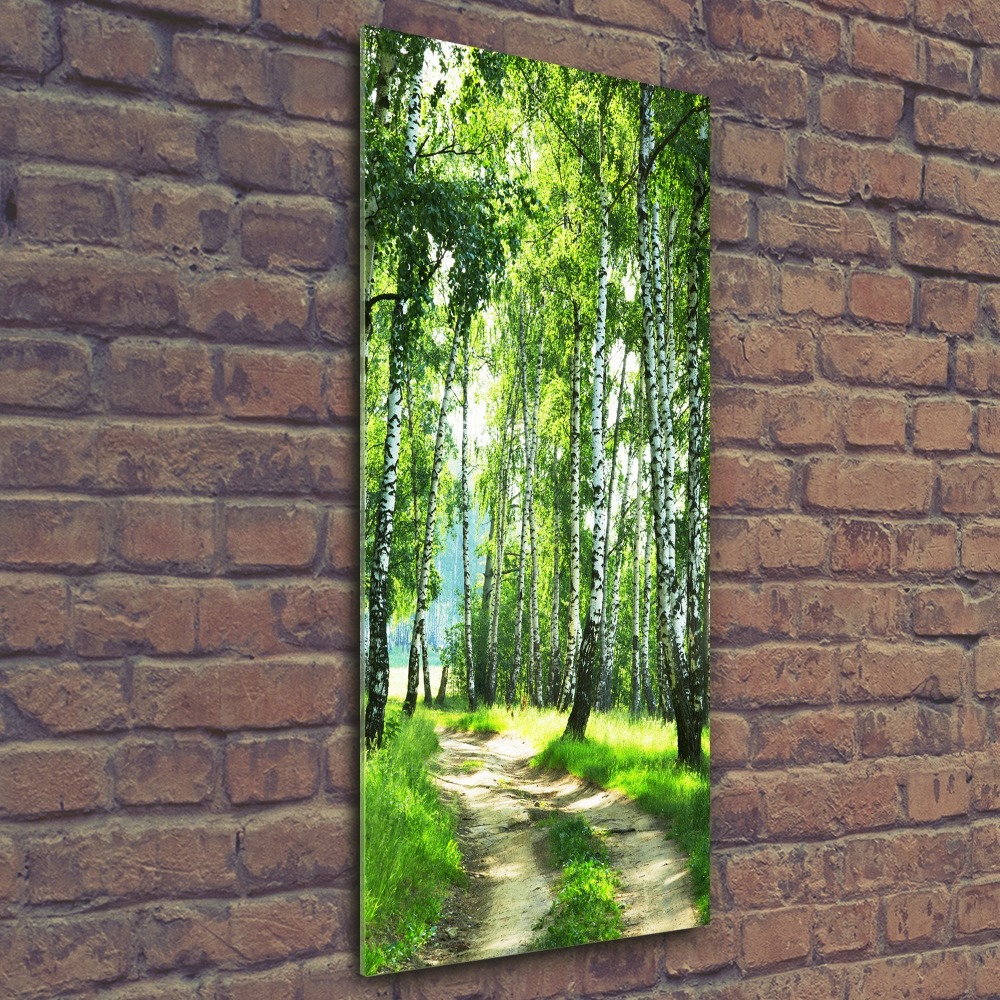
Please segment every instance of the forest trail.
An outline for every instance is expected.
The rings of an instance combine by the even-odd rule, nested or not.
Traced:
[[[605,832],[611,865],[620,871],[625,936],[637,936],[695,926],[698,921],[692,900],[686,856],[664,834],[661,824],[618,793],[597,788],[573,776],[531,768],[530,761],[539,748],[516,736],[439,731],[441,750],[433,767],[434,778],[447,796],[458,802],[459,840],[469,877],[469,889],[456,892],[447,905],[434,939],[422,950],[419,965],[435,965],[477,960],[528,951],[540,932],[536,927],[550,909],[559,872],[551,867],[546,844],[546,827],[539,822],[559,811],[580,816],[597,832]]]

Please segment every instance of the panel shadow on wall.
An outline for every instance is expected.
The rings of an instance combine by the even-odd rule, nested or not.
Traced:
[[[371,974],[687,928],[709,919],[708,579],[708,101],[700,96],[370,27],[363,32],[363,512],[362,630],[363,670],[362,970]]]

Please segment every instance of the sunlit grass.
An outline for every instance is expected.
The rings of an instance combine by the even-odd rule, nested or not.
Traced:
[[[368,974],[397,969],[432,935],[449,887],[466,882],[456,838],[456,819],[441,800],[426,771],[426,761],[439,747],[432,716],[419,708],[411,719],[404,718],[397,703],[387,706],[385,742],[380,750],[367,752],[364,764],[364,972]]]

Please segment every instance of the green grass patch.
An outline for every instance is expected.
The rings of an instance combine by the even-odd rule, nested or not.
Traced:
[[[398,705],[388,705],[383,748],[366,753],[364,764],[364,874],[363,878],[364,970],[368,974],[399,969],[432,934],[450,886],[465,884],[461,855],[455,838],[456,818],[444,804],[426,772],[426,761],[439,747],[432,716],[420,707],[411,719],[403,716]]]
[[[618,874],[609,866],[607,849],[585,822],[575,817],[563,817],[549,820],[549,845],[553,855],[563,869],[556,899],[547,917],[539,926],[545,926],[544,932],[535,942],[536,948],[555,948],[620,938],[624,929],[621,910],[615,898],[619,883]]]

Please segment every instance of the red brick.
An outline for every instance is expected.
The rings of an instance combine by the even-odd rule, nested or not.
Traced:
[[[69,64],[81,77],[136,87],[154,85],[161,80],[166,62],[158,36],[150,25],[139,20],[77,5],[66,9],[62,22],[62,39]]]
[[[907,791],[908,811],[910,819],[916,822],[932,822],[941,818],[968,815],[970,800],[970,782],[972,775],[964,768],[946,768],[941,770],[921,771],[907,775],[905,781]]]
[[[54,335],[19,334],[9,330],[0,341],[0,367],[5,375],[0,382],[0,405],[72,410],[82,405],[89,394],[92,365],[91,346],[84,339]]]
[[[915,139],[918,144],[975,155],[994,161],[1000,159],[1000,110],[986,105],[959,101],[922,94],[915,99],[914,108]]]
[[[356,354],[352,351],[339,351],[331,354],[324,368],[322,385],[325,410],[331,419],[355,421],[359,416],[359,398],[360,386]]]
[[[1000,947],[991,945],[974,953],[972,958],[974,971],[975,985],[975,997],[988,998],[1000,995]]]
[[[919,155],[889,146],[866,146],[860,150],[860,194],[864,200],[874,199],[920,203],[923,190],[923,158]]]
[[[957,567],[957,534],[955,526],[949,522],[908,525],[897,529],[895,568],[901,572],[944,573]]]
[[[722,996],[717,1000],[807,1000],[837,1000],[844,995],[845,974],[842,969],[834,967],[810,967],[746,980],[738,986],[734,997]],[[685,995],[684,1000],[700,1000],[700,992]]]
[[[796,202],[767,198],[758,202],[759,238],[762,246],[775,251],[788,251],[832,258],[839,261],[847,261],[860,257],[882,263],[887,262],[890,255],[890,237],[886,220],[864,211],[803,202]]]
[[[137,940],[152,971],[175,971],[188,968],[197,969],[209,964],[227,969],[331,951],[346,931],[341,913],[340,890],[315,890],[308,893],[239,900],[229,903],[177,903],[158,907],[141,926]]]
[[[711,221],[711,233],[714,240],[725,243],[740,243],[749,236],[749,195],[743,191],[718,189],[713,182]]]
[[[736,767],[745,765],[749,756],[750,734],[750,726],[747,720],[738,715],[720,711],[712,712],[711,725],[712,759],[715,764],[724,767]]]
[[[958,891],[957,906],[957,931],[962,934],[972,934],[987,930],[1000,930],[1000,881],[962,888]]]
[[[319,746],[315,741],[298,738],[274,739],[263,740],[243,740],[228,744],[225,755],[226,788],[231,802],[235,804],[287,801],[308,798],[316,793],[319,783],[320,759]]]
[[[896,756],[908,756],[920,754],[939,755],[961,746],[961,742],[958,738],[960,719],[953,706],[909,703],[869,709],[859,715],[859,742],[862,754],[867,757]]]
[[[62,746],[54,743],[10,745],[0,752],[0,810],[5,816],[24,818],[58,815],[107,809],[111,806],[110,783],[108,772],[109,754],[104,750],[84,749],[78,746]]]
[[[832,379],[879,387],[894,386],[944,387],[948,382],[948,345],[946,340],[911,336],[890,332],[876,334],[825,332],[820,337],[820,355],[822,370]]]
[[[328,543],[328,567],[332,572],[348,574],[357,572],[360,566],[359,517],[358,509],[335,507],[329,511],[327,539]]]
[[[914,404],[913,437],[914,449],[918,451],[969,451],[972,443],[972,408],[963,400],[924,400]]]
[[[860,586],[851,583],[835,584],[809,582],[802,585],[799,592],[801,604],[800,635],[824,639],[838,639],[847,640],[868,636],[892,636],[898,631],[902,614],[902,597],[896,587]]]
[[[65,733],[125,729],[128,715],[122,672],[118,666],[83,665],[69,660],[55,665],[23,664],[8,670],[3,676],[3,684],[6,695],[21,714],[53,733]]]
[[[812,910],[808,906],[790,907],[753,914],[743,919],[742,958],[748,968],[755,969],[805,957],[812,947],[810,938]]]
[[[243,205],[241,222],[242,250],[244,258],[259,267],[320,269],[326,266],[336,254],[343,261],[339,252],[337,236],[343,236],[343,223],[336,215],[334,208],[327,199],[284,196],[248,199]]]
[[[382,10],[382,4],[373,0],[357,0],[350,4],[345,4],[340,0],[310,0],[261,0],[260,11],[261,22],[276,28],[285,34],[316,39],[330,36],[357,43],[360,25],[377,24]],[[476,20],[475,12],[470,11],[467,16],[453,23],[458,30],[465,20]],[[445,35],[428,30],[430,37],[445,37]],[[483,45],[488,44],[484,39],[477,43]],[[463,43],[473,44],[471,40]],[[497,41],[503,40],[499,35]]]
[[[874,138],[890,139],[894,136],[903,114],[903,89],[898,86],[851,79],[843,80],[831,80],[824,83],[820,91],[820,121],[827,128],[835,132]]]
[[[910,82],[920,81],[922,77],[920,62],[920,37],[908,29],[859,19],[853,26],[851,37],[850,63],[853,68],[887,76]]]
[[[961,390],[979,393],[1000,393],[1000,350],[988,343],[984,344],[976,342],[971,344],[959,343],[956,350],[955,379],[956,386]]]
[[[208,741],[201,739],[187,739],[182,737],[154,741],[144,738],[139,740],[120,743],[115,750],[113,766],[115,778],[115,797],[118,803],[125,806],[195,804],[204,802],[212,796],[215,786],[217,769],[214,749]]]
[[[175,82],[181,95],[203,102],[268,107],[273,101],[267,44],[253,40],[193,34],[178,34],[173,37],[172,62]]]
[[[792,469],[789,465],[762,458],[748,458],[738,455],[718,453],[712,459],[712,490],[711,503],[713,508],[754,509],[775,511],[790,508],[793,485]]]
[[[80,656],[97,658],[127,655],[147,651],[165,653],[189,653],[194,651],[196,591],[187,583],[116,575],[106,575],[89,579],[77,587],[74,599],[75,651]]]
[[[805,189],[817,191],[846,203],[855,192],[859,192],[861,187],[861,151],[856,146],[810,135],[804,135],[799,139],[797,164],[799,181]]]
[[[360,763],[360,742],[356,733],[340,726],[326,741],[324,746],[325,758],[325,788],[327,792],[352,795],[357,793],[359,785]]]
[[[908,16],[910,8],[910,0],[822,0],[823,5],[835,9],[873,15],[895,20],[903,20]]]
[[[314,561],[318,545],[321,512],[313,507],[300,504],[265,505],[255,504],[228,506],[225,513],[226,533],[226,555],[234,566],[242,568],[250,567],[269,568],[305,568]]]
[[[908,325],[913,317],[913,298],[914,286],[913,279],[906,275],[854,271],[849,282],[849,303],[851,312],[859,319],[891,325]]]
[[[1000,765],[990,756],[985,760],[977,761],[969,778],[973,804],[978,812],[982,813],[1000,810]]]
[[[20,573],[0,573],[0,651],[7,653],[16,652],[48,652],[58,650],[67,644],[70,622],[67,584],[60,578],[18,572]]]
[[[755,842],[759,836],[762,819],[762,798],[760,792],[755,787],[745,788],[716,784],[712,791],[711,814],[711,838],[713,843],[734,842]]]
[[[310,123],[284,123],[280,126],[230,117],[219,128],[219,167],[221,178],[239,187],[324,196],[340,200],[358,196],[358,147],[357,130]]]
[[[59,500],[16,499],[0,501],[0,521],[5,527],[0,539],[0,563],[10,566],[40,566],[93,567],[102,562],[106,545],[108,508],[106,504],[95,500]]]
[[[972,165],[937,157],[929,157],[925,172],[924,203],[929,207],[956,214],[970,216],[993,222],[1000,221],[1000,208],[997,200],[1000,196],[1000,171],[979,165]]]
[[[817,907],[814,912],[813,927],[817,950],[824,958],[871,951],[876,941],[876,923],[877,909],[874,901],[856,901],[827,906]]]
[[[980,64],[979,92],[981,96],[993,99],[1000,99],[1000,52],[989,49],[982,49],[978,52]]]
[[[920,996],[933,1000],[957,1000],[966,996],[970,977],[969,955],[958,950],[905,956],[897,959],[873,959],[854,968],[848,991],[850,995],[879,998],[901,997],[911,990],[913,983],[920,983]]]
[[[1000,332],[1000,287],[989,285],[985,285],[981,287],[982,317],[981,329],[996,337]]]
[[[799,63],[826,65],[836,60],[840,52],[841,26],[838,18],[782,3],[770,3],[753,0],[748,4],[739,0],[716,0],[705,10],[710,41],[717,47],[776,57]]]
[[[1000,611],[997,598],[992,593],[981,596],[977,593],[967,594],[956,587],[942,587],[918,591],[913,598],[913,625],[915,634],[933,636],[974,636],[988,634]]]
[[[147,894],[232,893],[236,887],[234,840],[230,823],[220,819],[204,825],[158,823],[152,827],[141,821],[109,822],[85,832],[33,836],[28,842],[31,864],[27,894],[31,903],[56,903],[96,897],[119,899]]]
[[[280,51],[275,54],[272,64],[278,106],[290,115],[351,124],[357,122],[359,117],[360,99],[357,67],[344,59],[294,51]]]
[[[993,639],[983,639],[976,645],[975,656],[975,685],[976,693],[981,697],[995,697],[1000,695],[1000,641]]]
[[[972,50],[961,45],[935,38],[927,38],[924,42],[925,63],[924,78],[930,86],[965,95],[971,94],[974,57]]]
[[[689,0],[613,0],[609,3],[604,0],[576,0],[573,12],[576,16],[599,22],[620,25],[632,30],[648,31],[658,35],[674,37],[690,34],[694,15],[693,8]],[[543,0],[530,0],[527,4],[520,5],[544,10],[552,8]]]
[[[847,405],[845,420],[845,436],[848,444],[863,447],[875,447],[900,448],[906,444],[906,403],[901,397],[865,396],[851,397]]]
[[[841,419],[835,398],[825,393],[812,393],[790,392],[780,397],[775,396],[771,424],[771,430],[775,443],[782,448],[823,447],[834,447],[839,443],[841,434]]]
[[[891,535],[885,526],[873,521],[857,520],[847,520],[838,522],[832,538],[831,567],[834,571],[876,576],[887,573],[890,567],[892,543]]]
[[[136,181],[129,189],[132,241],[138,248],[177,254],[190,255],[215,252],[224,248],[230,236],[234,201],[232,193],[219,185],[193,186],[157,179]]]
[[[959,461],[942,465],[940,473],[942,511],[947,513],[991,515],[997,511],[1000,498],[1000,473],[991,462]]]
[[[0,923],[0,952],[4,953],[5,987],[12,996],[56,995],[70,989],[82,989],[119,980],[126,974],[130,960],[130,942],[135,929],[133,914],[120,912],[112,915],[76,915],[70,918],[48,917]]]
[[[28,167],[19,172],[17,192],[17,232],[38,239],[102,243],[115,242],[122,231],[115,176],[103,171],[66,171],[60,168]]]
[[[713,313],[727,311],[741,317],[772,312],[774,305],[774,269],[770,262],[758,257],[746,257],[729,254],[717,253],[713,259],[713,280],[711,288],[711,309]]]
[[[749,520],[717,517],[712,520],[710,562],[713,574],[726,573],[737,573],[741,574],[754,571],[759,567],[760,557],[756,534],[751,534]]]
[[[60,62],[59,38],[53,9],[39,0],[13,0],[0,11],[0,68],[34,74],[45,74]]]
[[[797,765],[849,760],[853,752],[854,715],[834,710],[807,710],[798,712],[767,715],[755,723],[750,758],[755,767],[783,765],[791,760]]]
[[[320,331],[324,337],[336,344],[354,347],[359,327],[359,307],[357,291],[359,276],[355,269],[334,267],[316,282],[315,302],[317,323]]]
[[[767,187],[784,188],[786,179],[785,142],[783,134],[773,129],[764,129],[740,123],[724,122],[713,133],[713,142],[715,146],[715,169],[725,177]]]
[[[299,278],[259,273],[220,272],[200,278],[191,286],[184,314],[187,325],[195,332],[218,339],[238,342],[273,341],[287,342],[304,339],[309,319],[309,299],[307,286]]]
[[[903,944],[931,946],[945,944],[950,900],[949,893],[939,890],[921,890],[895,894],[883,900],[887,940],[892,944]]]
[[[186,572],[205,572],[211,568],[215,551],[213,505],[206,501],[164,500],[153,498],[130,498],[122,502],[119,518],[118,551],[121,557],[133,566],[158,569],[181,568]]]
[[[715,321],[712,342],[712,365],[717,375],[739,381],[800,382],[809,380],[815,367],[815,352],[812,335],[807,330],[771,322],[766,320],[741,324],[723,318]]]
[[[218,1000],[298,1000],[301,977],[301,971],[298,965],[289,963],[270,970],[220,976],[212,980],[210,985],[211,995]]]
[[[1000,453],[1000,407],[980,405],[978,409],[978,449],[984,453],[994,455]]]
[[[712,638],[734,641],[759,637],[784,638],[793,635],[798,617],[799,600],[797,590],[789,585],[762,586],[754,583],[749,586],[721,583],[713,594],[713,611],[711,619]]]
[[[341,692],[344,670],[336,659],[326,656],[321,663],[311,659],[260,659],[256,661],[223,661],[171,662],[141,660],[136,664],[132,702],[137,723],[159,729],[207,728],[226,730],[249,728],[270,728],[329,722],[339,717],[344,700]]]
[[[172,341],[168,343],[121,338],[112,343],[109,354],[105,388],[106,398],[115,411],[169,415],[210,413],[216,407],[213,398],[213,370],[208,349],[202,344]]]
[[[867,895],[898,891],[901,886],[915,886],[930,883],[947,885],[964,872],[968,841],[967,832],[953,830],[929,831],[892,833],[851,839],[845,843],[844,870],[844,891],[852,894],[863,893]]]
[[[241,856],[248,875],[256,888],[275,888],[313,885],[345,874],[357,866],[357,840],[351,833],[355,823],[349,812],[325,804],[322,808],[291,807],[271,810],[247,820],[242,841]]]
[[[1000,13],[990,0],[915,0],[915,21],[920,26],[947,35],[978,43],[1000,43]]]
[[[504,44],[512,52],[529,59],[550,60],[554,49],[559,49],[564,65],[600,73],[614,67],[617,74],[630,79],[657,82],[660,76],[660,51],[655,39],[632,32],[590,29],[577,24],[568,32],[564,21],[536,17],[510,16],[503,23]],[[699,91],[705,93],[709,86],[708,81]]]
[[[837,898],[842,868],[842,852],[828,844],[801,844],[792,846],[772,845],[758,845],[732,853],[725,861],[726,884],[736,908],[772,907],[800,903],[828,902]]]
[[[828,532],[825,526],[810,518],[776,516],[759,520],[754,523],[752,534],[756,536],[756,540],[760,555],[760,564],[766,570],[817,570],[824,564],[827,548]]]
[[[864,511],[880,511],[915,514],[925,513],[929,508],[935,471],[928,463],[906,459],[871,459],[849,460],[841,458],[820,458],[810,463],[805,470],[804,499],[806,504],[825,510]]]
[[[713,653],[712,672],[712,688],[714,704],[719,707],[740,708],[808,704],[829,704],[840,657],[834,649],[784,643],[780,644],[761,643],[750,649],[729,650],[721,649]]]
[[[965,651],[949,644],[919,644],[911,642],[876,642],[871,640],[862,642],[839,658],[840,697],[847,701],[863,701],[904,698],[917,693],[936,701],[957,699],[967,667]]]
[[[198,143],[203,124],[202,118],[191,112],[170,110],[133,101],[113,100],[88,94],[86,98],[62,95],[56,89],[50,91],[8,92],[0,95],[0,136],[8,154],[50,156],[57,151],[60,158],[68,162],[150,172],[194,173],[199,167]]]
[[[996,522],[966,524],[963,532],[962,547],[962,566],[973,573],[1000,573],[1000,523]]]
[[[130,5],[152,11],[174,14],[187,18],[202,19],[210,22],[240,27],[248,25],[252,17],[250,0],[130,0]]]
[[[830,318],[839,316],[843,313],[845,302],[845,284],[842,272],[836,267],[800,267],[787,263],[780,271],[781,291],[781,307],[786,313],[797,314],[810,311],[821,317]]]
[[[223,355],[223,378],[225,389],[225,408],[228,415],[239,417],[261,417],[316,421],[326,412],[322,396],[324,368],[322,359],[314,355],[262,350],[230,350]]]
[[[781,61],[766,59],[749,60],[745,58],[708,52],[692,47],[673,50],[665,62],[661,82],[663,86],[707,95],[714,107],[724,107],[733,112],[742,111],[770,121],[783,122],[805,122],[808,109],[808,78],[803,68]],[[603,69],[617,64],[608,61]]]
[[[948,333],[971,334],[975,328],[978,311],[978,300],[977,287],[969,282],[926,278],[920,282],[919,299],[919,319],[921,328]]]

